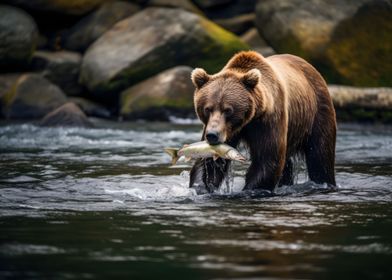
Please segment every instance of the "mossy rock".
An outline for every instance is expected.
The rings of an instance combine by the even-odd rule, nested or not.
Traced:
[[[39,75],[37,74],[25,74],[20,76],[8,92],[2,96],[3,112],[7,119],[29,119],[40,118],[54,109],[62,105],[66,102],[66,96],[58,87]]]
[[[347,0],[338,1],[318,0],[303,1],[299,0],[264,0],[257,3],[256,10],[257,17],[256,24],[259,31],[270,45],[279,53],[290,53],[300,56],[309,61],[321,72],[328,82],[341,83],[358,86],[390,86],[392,82],[392,61],[389,56],[392,51],[392,6],[388,0],[359,0],[355,1]]]
[[[249,48],[237,36],[223,29],[207,19],[198,15],[179,9],[157,8],[148,8],[118,23],[96,41],[87,51],[83,59],[81,74],[81,81],[97,96],[105,99],[113,98],[112,94],[122,90],[175,65],[189,65],[193,67],[202,67],[211,72],[217,72],[235,52]]]
[[[342,21],[336,27],[326,51],[327,62],[335,69],[340,76],[343,82],[358,86],[392,86],[392,6],[390,2],[382,1],[371,1],[360,8],[352,18]]]
[[[168,121],[171,115],[182,117],[187,117],[191,116],[195,117],[193,106],[193,97],[194,87],[190,79],[192,68],[185,66],[179,66],[165,71],[138,84],[127,89],[121,93],[120,108],[120,115],[126,119],[142,119]]]

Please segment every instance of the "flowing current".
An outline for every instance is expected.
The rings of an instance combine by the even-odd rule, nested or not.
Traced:
[[[339,187],[338,192],[331,192],[326,186],[309,183],[300,167],[297,185],[279,188],[274,195],[241,192],[246,166],[234,163],[232,175],[216,194],[198,195],[188,187],[190,163],[181,163],[173,167],[163,149],[170,146],[177,147],[200,140],[201,126],[194,124],[113,123],[99,121],[96,129],[64,128],[42,128],[29,124],[0,125],[0,279],[109,279],[113,278],[196,279],[332,279],[360,279],[365,278],[392,279],[392,127],[340,124],[338,133],[336,157],[336,176]]]

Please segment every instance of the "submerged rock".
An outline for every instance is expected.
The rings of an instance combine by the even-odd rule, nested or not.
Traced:
[[[32,69],[35,71],[40,71],[43,76],[53,83],[59,86],[66,94],[71,95],[78,95],[82,93],[83,87],[78,83],[81,60],[81,55],[78,53],[65,51],[53,52],[42,51],[38,51],[34,53],[32,60]]]
[[[3,1],[13,5],[16,5],[29,10],[46,11],[74,15],[81,15],[86,13],[94,9],[94,8],[107,1],[108,0],[3,0]]]
[[[65,39],[64,45],[66,49],[77,51],[85,51],[88,47],[90,45],[117,22],[138,12],[140,8],[134,4],[122,1],[117,1],[104,4],[98,9],[84,18],[71,28]]]
[[[362,88],[346,86],[330,85],[329,87],[329,91],[332,97],[335,109],[336,109],[338,118],[347,121],[378,121],[392,123],[392,88]]]
[[[10,119],[16,119],[39,118],[43,116],[52,110],[60,106],[66,102],[66,96],[61,90],[61,89],[44,78],[37,74],[25,74],[20,76],[7,93],[3,95],[2,100],[3,108],[3,112],[6,117]]]
[[[67,100],[78,105],[83,111],[87,116],[91,116],[101,118],[109,118],[111,115],[110,111],[103,106],[99,104],[84,98],[80,97],[72,97]]]
[[[73,103],[69,102],[52,111],[46,115],[44,117],[39,123],[40,126],[46,126],[57,127],[61,126],[84,127],[93,127],[93,125],[88,119],[82,110],[76,105]]]
[[[0,70],[2,73],[6,69],[21,67],[28,65],[37,43],[38,37],[38,29],[32,17],[22,10],[17,8],[5,5],[0,5]]]
[[[209,72],[214,72],[221,68],[234,53],[249,47],[233,34],[221,28],[207,19],[180,9],[154,8],[148,8],[118,23],[111,29],[99,38],[87,51],[83,59],[81,73],[81,81],[93,92],[102,98],[108,98],[107,93],[116,92],[169,68],[174,66],[184,64],[206,68]]]
[[[359,0],[355,1],[345,0],[340,1],[316,0],[307,1],[297,0],[265,0],[257,2],[256,11],[257,16],[256,23],[258,29],[270,45],[279,53],[290,53],[298,55],[310,61],[320,69],[329,81],[342,82],[355,85],[366,86],[392,85],[392,63],[390,57],[392,50],[392,6],[388,0]]]
[[[165,71],[138,84],[125,90],[121,93],[120,110],[121,116],[126,119],[142,119],[168,121],[170,116],[190,117],[194,117],[193,100],[194,87],[190,78],[192,68],[185,66],[179,66]]]

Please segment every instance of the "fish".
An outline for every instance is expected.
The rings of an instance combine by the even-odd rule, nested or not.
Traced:
[[[185,161],[188,161],[192,159],[203,158],[208,158],[212,157],[216,161],[219,157],[221,158],[233,160],[238,161],[243,163],[246,162],[246,159],[238,150],[231,146],[226,144],[211,145],[206,141],[201,141],[186,145],[179,149],[177,148],[165,148],[164,151],[172,157],[172,165],[175,165],[180,158],[185,157]]]

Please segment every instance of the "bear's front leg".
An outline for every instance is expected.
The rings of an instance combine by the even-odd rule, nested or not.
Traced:
[[[274,190],[282,176],[285,162],[286,148],[286,137],[282,137],[281,135],[286,135],[285,131],[280,134],[277,125],[268,126],[264,124],[258,124],[257,128],[249,126],[245,131],[245,140],[249,148],[251,159],[251,164],[246,174],[244,190],[260,189],[264,189],[272,191]]]
[[[275,187],[279,181],[281,172],[277,171],[278,167],[274,163],[268,164],[258,161],[252,161],[252,162],[247,172],[245,181],[245,185],[244,190],[265,189],[271,191],[273,191]]]
[[[207,158],[205,159],[198,159],[195,163],[190,172],[190,180],[189,187],[195,189],[198,194],[210,193],[218,189],[221,184],[223,180],[227,175],[228,170],[230,165],[231,164],[229,160],[225,160],[220,158],[215,161],[211,158]]]

